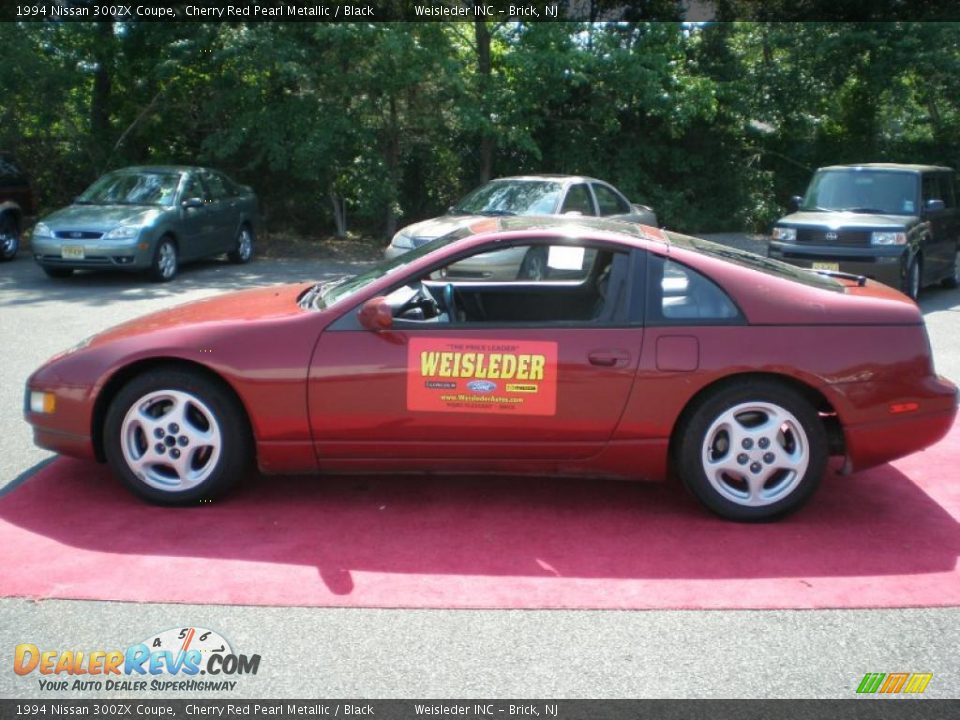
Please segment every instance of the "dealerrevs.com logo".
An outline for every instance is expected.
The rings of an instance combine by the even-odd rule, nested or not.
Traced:
[[[21,677],[36,677],[41,691],[174,691],[193,692],[234,690],[238,683],[237,676],[257,675],[262,656],[235,653],[226,639],[215,631],[198,627],[185,627],[166,630],[123,649],[62,649],[45,649],[31,643],[23,643],[15,646],[13,669]]]

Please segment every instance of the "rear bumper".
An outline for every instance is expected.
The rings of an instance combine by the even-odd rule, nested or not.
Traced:
[[[954,426],[958,410],[957,403],[957,386],[942,377],[930,378],[926,390],[936,392],[919,401],[923,412],[894,414],[883,420],[844,427],[848,470],[858,471],[898,459],[929,447],[944,438]]]
[[[906,271],[906,260],[909,256],[908,247],[903,245],[850,247],[788,243],[777,241],[769,241],[768,256],[803,268],[811,268],[815,262],[837,262],[839,271],[864,276],[896,288],[900,288]]]

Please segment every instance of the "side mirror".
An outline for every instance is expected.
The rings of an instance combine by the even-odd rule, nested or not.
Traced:
[[[358,313],[358,318],[361,326],[370,331],[377,332],[388,330],[392,327],[393,321],[393,311],[385,297],[379,296],[366,301],[361,307]]]
[[[945,210],[945,202],[941,199],[928,199],[925,204],[925,210],[930,213],[939,212]]]
[[[789,205],[791,210],[795,212],[799,210],[803,200],[802,196],[796,195],[790,198]]]
[[[194,197],[194,198],[185,199],[181,202],[181,206],[185,209],[198,208],[202,207],[204,204],[201,198]]]

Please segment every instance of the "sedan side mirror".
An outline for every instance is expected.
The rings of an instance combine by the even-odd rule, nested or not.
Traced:
[[[945,210],[945,202],[941,199],[928,199],[925,204],[925,210],[929,213],[939,212]]]
[[[393,312],[391,307],[385,297],[379,296],[366,301],[361,307],[358,314],[358,318],[361,326],[370,331],[377,332],[388,330],[392,327],[393,321]]]
[[[197,208],[203,207],[204,204],[201,198],[193,197],[195,198],[191,198],[185,199],[181,202],[181,205],[184,209]]]
[[[798,211],[801,205],[803,200],[802,196],[796,195],[790,198],[789,206],[792,211]]]

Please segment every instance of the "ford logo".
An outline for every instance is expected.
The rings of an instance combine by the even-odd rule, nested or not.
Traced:
[[[497,388],[496,383],[485,380],[475,380],[467,383],[467,387],[471,392],[484,394],[492,392]]]

